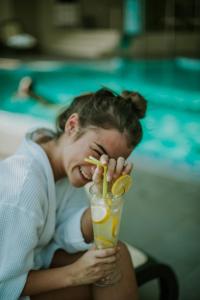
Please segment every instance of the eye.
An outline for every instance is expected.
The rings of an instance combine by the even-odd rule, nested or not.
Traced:
[[[93,156],[98,159],[100,158],[102,154],[99,150],[95,148],[91,148],[92,152],[93,152]]]

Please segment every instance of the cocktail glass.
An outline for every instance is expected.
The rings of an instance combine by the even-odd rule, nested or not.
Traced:
[[[108,193],[103,197],[101,192],[96,189],[95,185],[90,187],[90,191],[91,197],[90,197],[92,220],[93,224],[94,240],[97,249],[102,249],[114,247],[117,245],[120,225],[121,217],[123,206],[123,198],[120,196],[115,196],[111,193]],[[120,280],[122,276],[118,264],[111,274],[95,283],[95,285],[103,287],[114,284]]]

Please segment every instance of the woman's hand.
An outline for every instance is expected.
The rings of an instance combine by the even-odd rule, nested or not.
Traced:
[[[130,174],[131,170],[132,170],[133,166],[131,162],[127,162],[124,157],[118,157],[117,159],[111,158],[110,159],[107,155],[103,154],[100,158],[100,162],[104,165],[106,165],[108,166],[107,175],[107,181],[110,182],[114,181],[119,177],[122,175],[129,174]],[[96,167],[93,174],[93,178],[94,183],[98,185],[102,180],[103,174],[103,168],[101,167]]]
[[[107,276],[111,274],[116,266],[116,264],[118,257],[118,251],[120,251],[116,248],[110,248],[98,250],[93,248],[89,250],[84,254],[74,263],[69,266],[67,266],[67,268],[71,267],[71,271],[70,273],[72,277],[72,280],[71,285],[74,286],[78,285],[91,284],[102,278]]]

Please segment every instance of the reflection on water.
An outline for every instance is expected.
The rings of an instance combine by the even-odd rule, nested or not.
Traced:
[[[185,163],[196,169],[200,169],[200,120],[199,115],[189,113],[185,112],[176,111],[174,112],[169,109],[161,109],[150,106],[149,113],[146,118],[144,122],[144,139],[140,147],[135,151],[145,154],[145,152],[154,157],[159,159],[163,158],[166,160],[171,160],[177,164]]]
[[[38,118],[44,118],[49,121],[52,121],[57,113],[59,106],[70,102],[73,97],[81,93],[97,90],[104,85],[119,92],[124,89],[136,90],[142,93],[149,101],[148,113],[146,118],[142,121],[144,125],[144,138],[141,144],[136,150],[137,154],[145,155],[159,159],[169,160],[176,165],[181,164],[186,164],[200,173],[200,76],[199,61],[182,59],[172,60],[134,61],[117,59],[107,61],[89,62],[49,63],[32,62],[22,65],[16,69],[4,69],[0,70],[1,96],[0,109],[25,114],[29,114]],[[25,75],[31,76],[34,83],[34,91],[38,94],[46,98],[51,102],[60,104],[57,108],[49,109],[44,105],[39,104],[35,100],[31,98],[22,101],[13,101],[13,95],[17,88],[19,80]]]

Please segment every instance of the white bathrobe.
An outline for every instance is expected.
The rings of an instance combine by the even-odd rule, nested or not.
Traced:
[[[28,134],[16,154],[0,162],[0,300],[15,300],[19,298],[25,284],[29,270],[34,270],[48,268],[56,249],[61,248],[71,253],[88,249],[90,245],[85,243],[82,234],[80,226],[80,220],[83,213],[88,206],[88,200],[83,188],[75,188],[70,185],[67,179],[63,179],[55,183],[51,167],[46,154],[41,147],[30,139]]]

